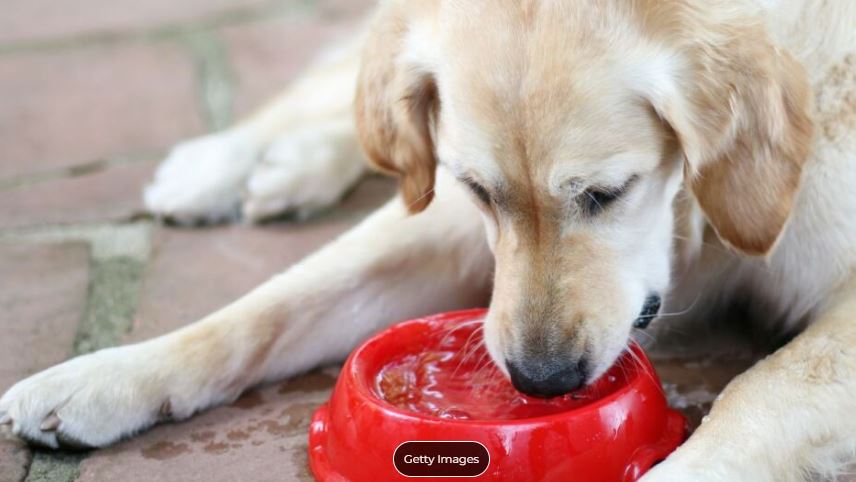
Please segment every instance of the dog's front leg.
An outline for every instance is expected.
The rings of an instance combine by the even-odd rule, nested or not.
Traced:
[[[643,478],[643,482],[694,482],[707,481],[786,482],[807,480],[812,473],[830,477],[842,460],[852,457],[856,448],[856,317],[856,278],[828,304],[814,323],[790,343],[733,381],[715,403],[708,418],[682,447]]]
[[[103,446],[147,427],[162,418],[182,419],[206,407],[235,399],[245,388],[265,380],[290,376],[327,362],[341,359],[362,339],[391,322],[443,310],[473,306],[486,301],[492,262],[476,209],[450,178],[440,175],[436,200],[424,213],[409,217],[398,199],[393,201],[348,233],[233,304],[188,327],[145,343],[104,350],[71,360],[17,383],[0,400],[0,421],[11,422],[14,432],[25,439],[54,447],[62,445]]]

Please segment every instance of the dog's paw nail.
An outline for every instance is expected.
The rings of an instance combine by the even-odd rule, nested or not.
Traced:
[[[158,412],[158,416],[160,420],[168,420],[172,418],[172,412],[171,401],[172,400],[168,399],[163,402]]]
[[[53,432],[57,430],[61,423],[61,419],[52,411],[43,421],[40,426],[40,430],[46,432]]]

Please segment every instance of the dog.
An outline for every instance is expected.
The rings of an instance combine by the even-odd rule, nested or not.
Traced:
[[[832,475],[856,450],[856,100],[856,2],[838,0],[384,0],[364,32],[325,56],[285,93],[258,114],[228,131],[180,144],[165,161],[144,196],[152,212],[181,221],[227,219],[239,205],[245,219],[258,220],[288,209],[304,215],[335,202],[365,171],[359,143],[369,163],[399,179],[401,194],[346,234],[232,304],[198,322],[159,338],[78,357],[17,383],[0,400],[0,417],[23,439],[49,446],[105,446],[165,419],[180,420],[210,406],[234,400],[246,388],[342,359],[357,343],[395,320],[490,302],[484,332],[489,355],[520,391],[541,397],[566,393],[598,378],[627,347],[631,334],[661,313],[684,312],[683,316],[660,317],[653,326],[682,323],[729,302],[743,302],[766,329],[795,337],[730,383],[696,432],[677,451],[643,477],[644,482],[730,481],[785,482]]]

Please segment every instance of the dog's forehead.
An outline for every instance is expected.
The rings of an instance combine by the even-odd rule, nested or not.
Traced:
[[[461,163],[478,163],[488,172],[492,165],[513,176],[508,170],[525,162],[546,172],[557,162],[580,164],[583,172],[589,163],[613,157],[625,150],[628,144],[640,145],[636,137],[652,132],[640,128],[640,120],[649,124],[650,111],[626,85],[625,50],[615,45],[622,42],[609,34],[612,26],[596,21],[598,15],[561,5],[574,2],[515,2],[508,9],[471,1],[454,3],[463,11],[451,9],[443,15],[436,70],[442,108],[441,152]]]
[[[475,170],[487,181],[508,179],[524,175],[553,182],[553,178],[581,177],[595,180],[607,170],[621,178],[623,168],[631,169],[641,152],[658,153],[663,131],[658,118],[651,108],[612,79],[604,78],[600,82],[580,83],[564,75],[556,75],[553,79],[530,80],[538,85],[528,89],[520,89],[501,80],[490,80],[486,73],[465,78],[440,79],[441,111],[439,153],[441,158]]]

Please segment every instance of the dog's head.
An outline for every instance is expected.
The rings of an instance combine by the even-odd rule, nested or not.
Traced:
[[[787,223],[811,141],[808,85],[799,64],[771,44],[755,15],[714,2],[623,0],[606,1],[392,0],[383,4],[369,39],[359,83],[356,106],[359,134],[372,162],[400,177],[404,201],[416,213],[430,203],[436,166],[443,163],[472,193],[473,201],[481,208],[496,261],[495,288],[485,331],[489,352],[523,392],[546,396],[564,393],[600,376],[625,349],[635,320],[656,313],[659,298],[669,291],[675,218],[672,201],[683,186],[690,193],[724,243],[745,254],[762,255],[771,252]]]

